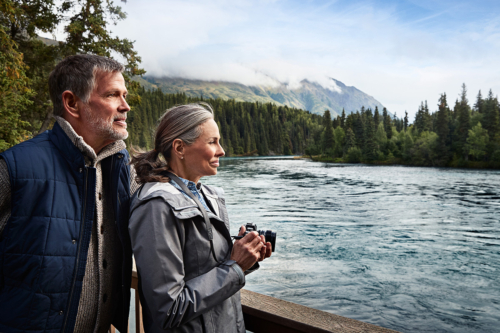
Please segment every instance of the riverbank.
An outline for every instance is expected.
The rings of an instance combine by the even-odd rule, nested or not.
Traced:
[[[348,161],[342,158],[335,158],[328,156],[317,155],[313,156],[304,155],[297,158],[310,159],[315,162],[338,163],[363,164],[371,165],[390,166],[402,166],[425,167],[439,167],[441,166],[435,165],[418,165],[406,162],[400,158],[394,158],[390,160],[382,161],[374,161],[368,162],[364,161],[360,162],[356,162]],[[456,168],[477,169],[500,169],[500,162],[467,161],[459,160],[453,160],[447,165],[441,167]]]

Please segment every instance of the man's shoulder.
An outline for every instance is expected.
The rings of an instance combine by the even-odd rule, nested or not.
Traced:
[[[2,154],[9,151],[13,151],[17,149],[31,148],[46,144],[50,144],[50,131],[46,131],[32,138],[15,145],[8,149],[4,152]]]
[[[0,154],[4,159],[8,159],[9,157],[13,157],[16,155],[22,156],[26,154],[30,154],[31,149],[33,151],[46,148],[49,149],[54,148],[54,147],[50,139],[50,135],[49,131],[40,134],[35,137],[20,143],[8,149]]]

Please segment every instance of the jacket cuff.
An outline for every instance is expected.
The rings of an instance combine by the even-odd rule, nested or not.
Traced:
[[[223,265],[232,267],[236,272],[239,278],[239,281],[241,285],[245,285],[245,275],[241,268],[237,263],[236,261],[232,260],[228,260],[221,264]]]
[[[244,275],[247,275],[259,269],[260,267],[259,262],[256,262],[253,266],[244,272]]]

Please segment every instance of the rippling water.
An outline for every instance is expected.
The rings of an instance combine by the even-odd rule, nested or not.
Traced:
[[[223,187],[234,234],[242,223],[253,222],[261,229],[271,229],[278,232],[276,253],[262,264],[259,272],[247,276],[247,289],[344,316],[405,332],[499,332],[500,314],[500,171],[351,165],[317,163],[306,160],[260,160],[227,158],[222,161],[218,176],[204,178],[202,182]]]

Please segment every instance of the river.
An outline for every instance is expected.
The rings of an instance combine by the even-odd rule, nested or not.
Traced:
[[[302,159],[275,159],[223,158],[217,176],[203,178],[203,183],[224,187],[233,235],[237,233],[239,226],[248,222],[256,223],[259,229],[272,229],[278,236],[275,253],[261,265],[261,270],[247,276],[247,289],[307,306],[404,332],[499,332],[500,316],[500,171],[392,166],[376,166],[320,163]]]

